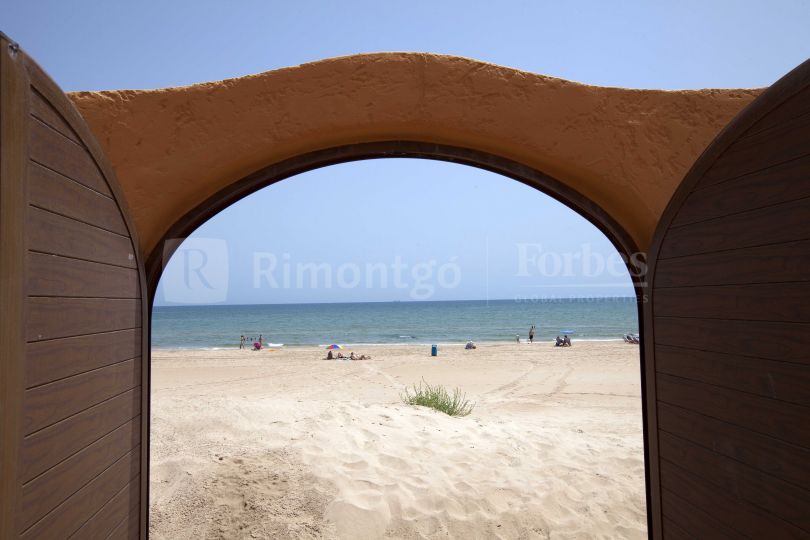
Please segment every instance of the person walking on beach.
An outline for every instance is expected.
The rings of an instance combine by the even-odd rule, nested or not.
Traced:
[[[528,339],[529,339],[529,343],[533,343],[533,339],[535,334],[535,325],[532,325],[529,330]]]
[[[240,350],[245,348],[245,345],[246,339],[244,335],[241,335],[240,338],[240,343],[239,348]]]

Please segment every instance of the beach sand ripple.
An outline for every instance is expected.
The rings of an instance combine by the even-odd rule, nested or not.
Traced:
[[[544,345],[485,344],[473,351],[447,345],[435,359],[424,346],[375,346],[356,351],[372,354],[374,360],[358,362],[324,361],[324,352],[310,347],[271,351],[160,351],[153,353],[151,508],[150,532],[153,538],[645,538],[646,524],[638,348],[620,343],[579,343],[567,350]],[[461,387],[476,404],[472,415],[456,419],[428,409],[403,405],[398,396],[405,386],[421,381]]]

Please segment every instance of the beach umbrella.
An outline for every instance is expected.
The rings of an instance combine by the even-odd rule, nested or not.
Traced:
[[[343,349],[344,348],[340,345],[336,344],[332,344],[326,347],[327,350]]]
[[[560,333],[564,334],[564,335],[577,333],[574,331],[576,330],[568,329],[562,329],[564,330],[560,330]]]

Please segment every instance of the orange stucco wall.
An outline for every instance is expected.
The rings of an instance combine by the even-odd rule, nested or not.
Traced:
[[[177,88],[142,91],[79,92],[71,95],[113,164],[139,234],[142,253],[149,254],[169,227],[181,216],[225,186],[261,168],[297,155],[339,145],[387,140],[412,140],[471,148],[508,158],[548,173],[596,202],[624,227],[642,249],[647,247],[666,203],[693,162],[725,124],[762,90],[716,90],[664,91],[595,87],[457,57],[417,53],[388,53],[341,57],[241,78]]]

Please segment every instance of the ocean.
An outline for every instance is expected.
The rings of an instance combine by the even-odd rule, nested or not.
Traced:
[[[292,346],[338,344],[436,344],[464,343],[468,340],[479,342],[513,342],[517,333],[525,341],[532,323],[536,326],[535,340],[551,340],[565,330],[573,330],[572,340],[619,340],[626,332],[638,333],[637,305],[634,298],[578,298],[540,301],[521,301],[507,300],[302,304],[175,306],[154,307],[152,321],[152,347],[162,349],[213,349],[238,347],[240,335],[257,339],[260,333],[266,342]]]

